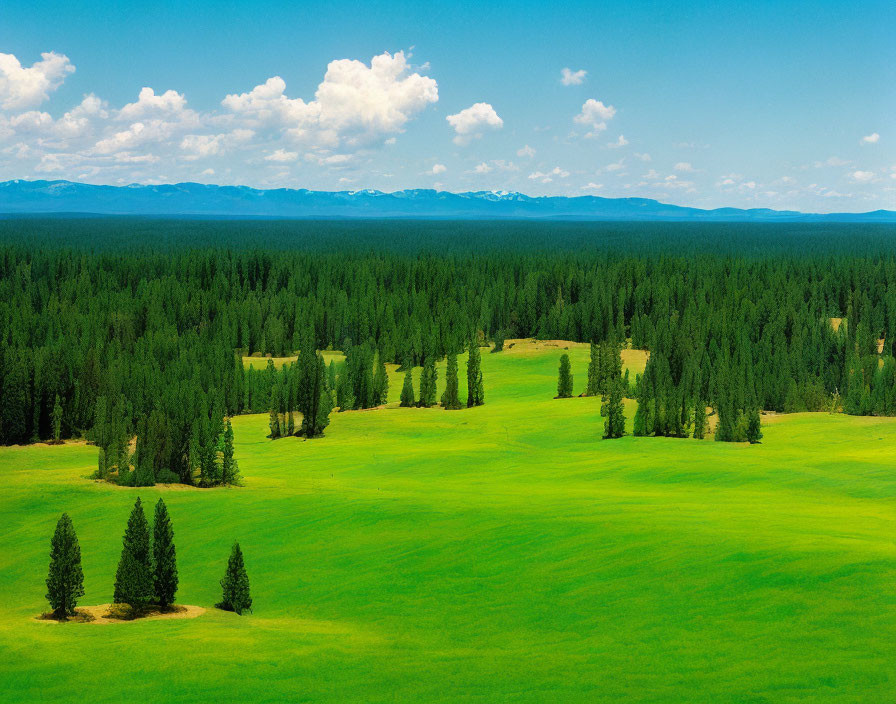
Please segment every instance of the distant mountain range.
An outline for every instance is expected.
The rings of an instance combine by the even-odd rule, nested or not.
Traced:
[[[653,221],[764,222],[817,222],[896,223],[896,211],[877,210],[872,212],[816,214],[766,209],[721,208],[709,210],[671,205],[644,198],[605,198],[594,196],[564,197],[533,197],[515,192],[483,191],[456,193],[423,189],[404,190],[388,193],[372,190],[346,191],[321,191],[282,189],[261,190],[242,186],[223,186],[186,183],[159,185],[100,186],[60,180],[54,181],[13,180],[0,183],[0,214],[88,213],[93,214],[205,216],[216,217],[361,218],[509,219]]]

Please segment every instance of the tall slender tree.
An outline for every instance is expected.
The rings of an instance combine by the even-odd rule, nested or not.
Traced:
[[[52,415],[53,437],[53,441],[57,444],[61,442],[61,434],[62,416],[63,414],[61,402],[59,394],[57,393],[54,400],[54,405]]]
[[[400,407],[411,407],[415,405],[412,366],[407,363],[400,399]]]
[[[459,397],[458,362],[456,353],[449,353],[447,357],[446,380],[446,387],[442,402],[443,407],[447,410],[457,410],[461,408],[461,403]]]
[[[573,389],[573,377],[571,370],[570,362],[568,354],[564,353],[561,357],[559,366],[558,377],[557,398],[571,398]]]
[[[621,379],[617,378],[609,383],[608,399],[601,414],[605,416],[605,428],[604,437],[608,439],[613,439],[622,437],[625,433],[625,421]]]
[[[693,437],[696,439],[703,439],[705,435],[706,425],[706,403],[698,398],[695,405],[693,429]]]
[[[590,359],[587,374],[587,384],[585,396],[596,396],[601,394],[601,380],[600,375],[601,371],[600,348],[593,340],[590,345]]]
[[[173,604],[178,585],[178,576],[173,529],[166,506],[160,497],[155,507],[153,530],[153,580],[155,597],[159,606],[166,609]]]
[[[468,388],[467,407],[472,407],[484,405],[484,399],[483,376],[481,370],[481,355],[478,342],[475,338],[471,340],[469,347],[469,354],[467,364],[467,382]]]
[[[221,471],[222,484],[227,485],[239,484],[240,477],[238,463],[234,456],[234,435],[230,418],[226,418],[223,436],[223,445]]]
[[[430,355],[425,358],[421,375],[420,388],[420,396],[418,405],[422,407],[431,407],[436,404],[437,388],[437,370],[435,364],[435,359]]]
[[[154,592],[149,528],[140,498],[138,497],[129,518],[126,530],[123,537],[123,549],[116,574],[113,600],[115,604],[128,604],[133,613],[139,613],[153,598]]]
[[[72,522],[67,513],[63,513],[58,522],[51,543],[49,572],[46,582],[48,591],[46,596],[56,617],[61,619],[74,614],[78,599],[84,595],[80,547]]]

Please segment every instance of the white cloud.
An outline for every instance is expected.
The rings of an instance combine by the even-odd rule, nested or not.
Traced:
[[[871,134],[862,137],[859,144],[873,144],[877,143],[880,139],[880,135],[875,132]]]
[[[49,93],[57,89],[62,83],[67,75],[76,69],[67,56],[53,52],[43,52],[40,60],[27,68],[23,67],[15,55],[0,53],[0,107],[7,110],[19,110],[37,105],[48,99]]]
[[[595,191],[599,190],[603,188],[603,184],[593,183],[595,182],[590,182],[580,189],[584,191],[586,190]]]
[[[867,183],[873,180],[875,176],[874,172],[861,170],[857,170],[849,174],[850,178],[854,181],[858,183]]]
[[[517,156],[526,158],[530,158],[534,156],[536,152],[536,150],[527,144],[516,152]]]
[[[183,95],[173,90],[168,90],[157,96],[153,89],[148,87],[142,87],[136,102],[127,104],[119,111],[118,118],[124,120],[139,120],[153,115],[158,116],[168,116],[182,113],[186,108],[186,100]]]
[[[613,172],[622,170],[624,167],[624,159],[621,159],[618,161],[607,165],[602,169],[607,172]]]
[[[582,70],[572,71],[570,68],[566,67],[561,70],[561,82],[564,86],[581,85],[584,81],[587,74],[587,70]]]
[[[836,156],[833,156],[823,161],[817,161],[812,165],[816,168],[833,167],[839,167],[848,165],[850,162]]]
[[[625,135],[620,134],[616,141],[608,143],[607,146],[610,148],[620,148],[625,146],[629,144],[628,140],[623,136]]]
[[[591,131],[584,136],[588,137],[593,137],[607,128],[606,122],[614,117],[616,110],[614,106],[606,106],[603,102],[589,98],[583,105],[580,113],[573,118],[575,122],[584,126],[588,127]]]
[[[478,174],[485,174],[491,172],[494,168],[483,162],[474,167],[473,173]]]
[[[439,163],[435,163],[431,169],[428,173],[436,175],[443,173],[447,171],[447,167],[443,164]]]
[[[298,153],[293,151],[287,151],[282,148],[279,148],[264,157],[264,161],[279,163],[294,162],[298,157]]]
[[[466,145],[473,139],[479,139],[485,129],[499,129],[503,127],[503,121],[497,114],[493,107],[489,103],[479,102],[453,115],[449,115],[445,118],[454,129],[456,134],[454,142],[459,145]]]
[[[651,161],[651,157],[649,153],[641,153],[635,152],[634,154],[635,158],[636,158],[644,162],[649,162]]]
[[[694,169],[691,163],[687,162],[679,162],[674,165],[674,170],[681,172],[693,172]]]
[[[542,183],[551,183],[555,177],[562,179],[569,177],[570,173],[567,171],[562,169],[556,165],[553,169],[547,172],[536,171],[529,174],[527,179],[540,181]]]
[[[314,100],[306,102],[300,98],[292,99],[285,95],[286,83],[280,76],[274,76],[248,93],[227,95],[221,103],[224,107],[252,124],[285,129],[290,137],[311,143],[315,147],[355,146],[402,131],[409,120],[428,105],[438,101],[438,88],[435,80],[410,71],[405,54],[400,51],[393,55],[386,52],[372,58],[370,66],[358,60],[343,59],[330,62],[323,80],[317,88]]]

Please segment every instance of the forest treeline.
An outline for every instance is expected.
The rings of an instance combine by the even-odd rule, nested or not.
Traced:
[[[0,221],[0,441],[7,444],[82,435],[122,454],[124,440],[136,436],[138,460],[146,456],[154,474],[167,473],[195,482],[214,447],[220,456],[227,417],[247,411],[269,411],[273,379],[262,370],[246,375],[242,355],[309,353],[305,383],[341,392],[337,370],[325,369],[315,352],[338,348],[369,370],[341,390],[356,408],[383,401],[374,379],[382,362],[416,367],[467,350],[471,342],[523,337],[590,342],[623,341],[651,351],[650,366],[636,389],[667,419],[675,405],[704,403],[732,419],[760,408],[777,411],[826,410],[840,404],[847,413],[895,415],[896,406],[896,230],[882,226],[703,226],[567,224],[208,222],[135,219],[22,219]],[[280,400],[279,413],[295,410]]]

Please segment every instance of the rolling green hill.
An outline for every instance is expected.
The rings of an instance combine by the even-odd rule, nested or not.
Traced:
[[[631,437],[603,442],[599,398],[553,399],[560,346],[520,344],[500,354],[483,354],[486,406],[462,411],[397,408],[401,377],[392,373],[389,408],[333,415],[324,439],[268,441],[266,415],[235,417],[236,451],[246,486],[234,489],[122,488],[85,479],[96,466],[96,447],[79,444],[0,447],[0,687],[5,701],[178,702],[240,701],[713,702],[890,702],[896,681],[896,419],[819,414],[767,416],[762,445]],[[110,602],[124,524],[137,494],[149,503],[164,495],[174,524],[181,580],[178,602],[211,609],[198,619],[104,624],[57,624],[32,620],[42,609],[51,532],[61,511],[71,514],[84,555],[85,605]],[[230,546],[235,539],[242,544],[253,589],[255,613],[241,617],[213,609]],[[585,387],[588,346],[571,346],[576,394]]]

